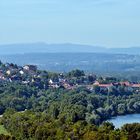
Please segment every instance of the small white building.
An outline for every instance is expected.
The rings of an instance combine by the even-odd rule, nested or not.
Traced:
[[[32,71],[36,71],[37,70],[37,66],[33,65],[26,65],[22,68],[25,70],[30,71],[31,70]]]
[[[20,70],[19,72],[22,76],[24,73],[24,71]]]

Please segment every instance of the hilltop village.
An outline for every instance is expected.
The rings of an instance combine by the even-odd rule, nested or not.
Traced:
[[[8,63],[4,64],[1,62],[0,63],[0,81],[3,82],[15,82],[25,85],[30,85],[40,89],[57,88],[62,88],[67,89],[69,90],[78,88],[83,87],[90,91],[94,91],[97,93],[104,93],[108,91],[109,90],[117,91],[119,89],[117,88],[123,87],[123,90],[127,92],[137,91],[138,92],[140,88],[140,84],[135,82],[123,81],[119,81],[117,78],[113,77],[98,77],[94,74],[85,74],[84,71],[80,70],[74,70],[68,73],[55,73],[46,71],[38,70],[37,67],[38,66],[32,65],[18,66],[18,65],[12,63]]]

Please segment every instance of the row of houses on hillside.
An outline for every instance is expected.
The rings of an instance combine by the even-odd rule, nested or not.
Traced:
[[[93,85],[95,86],[99,86],[101,88],[108,88],[112,86],[124,86],[132,88],[139,89],[140,88],[140,84],[138,83],[131,83],[127,81],[123,82],[112,83],[106,84],[102,84],[97,81],[95,81]]]

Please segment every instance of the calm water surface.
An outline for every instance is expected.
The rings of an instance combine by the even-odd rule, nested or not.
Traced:
[[[115,127],[116,128],[120,128],[125,124],[130,123],[128,124],[135,123],[140,123],[140,114],[129,114],[131,115],[127,115],[114,117],[112,119],[108,120],[108,121],[113,123]]]

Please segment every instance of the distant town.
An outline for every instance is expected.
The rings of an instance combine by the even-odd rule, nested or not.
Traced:
[[[0,81],[3,82],[17,82],[21,84],[27,85],[31,85],[35,87],[40,89],[57,88],[62,88],[67,89],[69,90],[78,88],[83,87],[90,91],[94,91],[98,86],[98,89],[101,93],[102,91],[104,92],[108,90],[111,88],[125,87],[125,90],[131,91],[132,92],[134,90],[138,92],[140,88],[140,83],[128,81],[119,81],[117,78],[113,77],[97,77],[96,75],[92,74],[85,74],[84,71],[78,70],[74,70],[68,73],[55,73],[39,70],[38,70],[37,66],[33,65],[29,65],[19,66],[15,64],[11,63],[2,64],[4,63],[0,62],[0,63]]]

